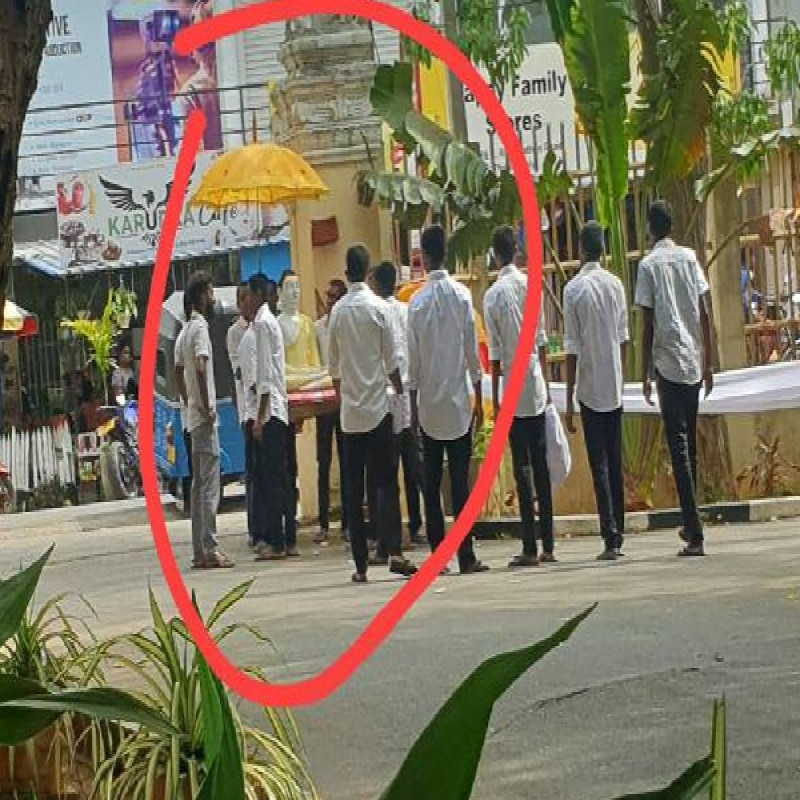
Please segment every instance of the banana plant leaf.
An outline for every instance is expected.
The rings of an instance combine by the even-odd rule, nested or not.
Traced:
[[[43,569],[53,551],[53,545],[40,559],[10,578],[0,581],[0,646],[14,635],[23,619],[38,584]]]
[[[527,648],[493,657],[480,666],[468,677],[439,711],[414,745],[395,778],[382,796],[382,800],[468,800],[472,791],[492,711],[496,702],[508,688],[532,666],[553,650],[568,640],[575,630],[595,610],[593,606],[572,619],[546,640]]]
[[[715,764],[716,772],[708,800],[725,800],[727,793],[727,746],[726,723],[726,704],[724,698],[715,700],[713,716],[711,754]]]
[[[391,128],[396,141],[404,146],[408,153],[414,152],[415,142],[406,129],[406,118],[409,112],[414,111],[412,67],[409,62],[398,62],[392,65],[382,65],[377,68],[370,94],[371,105],[375,111]]]
[[[52,692],[29,681],[6,675],[0,675],[0,744],[7,745],[19,744],[46,729],[63,713],[74,713],[98,719],[127,722],[143,726],[153,731],[167,735],[173,735],[177,733],[167,719],[132,696],[122,691],[110,688],[94,688],[81,690]]]
[[[710,755],[694,764],[668,786],[660,790],[643,793],[626,795],[616,800],[692,800],[702,794],[708,792],[712,785],[716,774],[716,769],[714,761]]]

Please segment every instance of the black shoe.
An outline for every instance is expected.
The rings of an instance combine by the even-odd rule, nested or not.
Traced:
[[[514,557],[509,563],[509,569],[531,568],[540,566],[538,557],[534,555],[521,554]]]
[[[403,576],[404,577],[410,577],[417,573],[418,569],[416,565],[408,559],[402,558],[392,558],[389,567],[391,573]]]
[[[602,553],[597,556],[596,561],[613,561],[617,560],[618,556],[617,551],[614,549],[606,548]]]
[[[489,566],[484,564],[481,561],[477,560],[471,564],[460,569],[460,574],[463,575],[477,574],[489,571]]]
[[[702,543],[690,544],[678,553],[678,557],[704,557],[705,555],[704,548]]]
[[[351,576],[351,581],[356,584],[367,584],[367,575],[364,573],[360,573],[356,572]]]

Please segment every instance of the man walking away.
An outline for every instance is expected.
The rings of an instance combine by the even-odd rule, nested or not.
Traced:
[[[388,389],[390,409],[393,417],[393,424],[403,472],[407,506],[409,539],[413,545],[422,544],[420,533],[422,522],[420,502],[420,493],[422,485],[422,468],[416,439],[411,428],[411,415],[410,400],[407,392],[397,396],[390,384]],[[408,311],[407,306],[399,302],[395,296],[397,273],[395,265],[390,262],[383,262],[374,269],[373,276],[376,292],[387,304],[396,339],[399,349],[398,358],[401,377],[405,386],[408,382]]]
[[[257,498],[254,508],[258,538],[256,561],[277,560],[298,556],[295,514],[290,512],[294,494],[290,485],[288,454],[290,447],[289,417],[285,375],[285,357],[281,327],[267,304],[268,287],[265,276],[258,274],[251,277],[249,282],[251,307],[256,348],[256,373],[257,411],[253,429],[256,446]]]
[[[316,417],[318,484],[318,510],[320,530],[314,539],[314,544],[327,544],[329,535],[330,489],[330,474],[333,450],[333,441],[335,435],[340,477],[340,489],[342,501],[342,536],[345,541],[349,541],[345,498],[346,494],[346,485],[343,440],[340,419],[340,410]],[[328,352],[330,315],[334,307],[347,293],[347,287],[343,281],[336,279],[329,282],[326,294],[327,313],[315,323],[316,334],[321,359],[325,368],[329,368]]]
[[[245,444],[246,479],[246,508],[250,547],[254,549],[257,539],[264,540],[263,534],[257,538],[255,532],[259,521],[255,513],[258,469],[257,456],[257,446],[253,430],[258,410],[257,377],[257,352],[253,318],[251,295],[249,287],[245,286],[244,290],[240,292],[239,307],[247,326],[237,348],[237,360],[242,392],[242,405],[241,420]]]
[[[660,407],[684,523],[682,535],[688,545],[678,554],[685,557],[704,556],[704,536],[697,505],[697,473],[696,432],[700,390],[704,384],[706,398],[713,390],[712,351],[713,312],[709,286],[693,250],[676,245],[671,239],[672,215],[668,204],[659,200],[651,206],[648,215],[650,234],[655,243],[653,251],[640,263],[636,289],[636,303],[643,311],[642,379],[645,400],[652,405],[652,374],[654,369]]]
[[[214,295],[211,280],[205,272],[192,274],[186,291],[192,314],[187,325],[183,346],[183,355],[188,403],[188,426],[192,443],[192,535],[194,551],[194,567],[198,569],[232,567],[233,563],[218,547],[216,518],[220,493],[220,451],[217,424],[213,352],[208,322],[214,316]]]
[[[180,417],[184,444],[187,456],[188,470],[188,475],[182,479],[182,494],[185,514],[189,516],[191,505],[192,470],[192,456],[191,435],[188,429],[188,401],[185,377],[184,346],[185,334],[192,311],[188,294],[184,292],[183,297],[184,319],[182,327],[176,338],[174,353],[175,371],[175,378],[179,393]]]
[[[392,418],[389,412],[386,385],[389,379],[399,395],[404,392],[398,365],[397,346],[386,306],[365,284],[371,256],[363,245],[349,248],[346,259],[349,292],[332,310],[329,328],[329,352],[330,372],[341,401],[341,422],[344,435],[348,513],[352,550],[356,571],[352,578],[355,583],[367,583],[368,547],[363,510],[366,470],[374,476],[378,495],[377,527],[380,544],[389,557],[390,572],[409,577],[417,571],[415,566],[402,555],[402,527],[397,480],[397,457],[393,445]]]
[[[426,228],[421,238],[421,249],[428,282],[412,299],[408,312],[409,384],[411,395],[412,430],[421,432],[423,443],[425,515],[429,544],[434,551],[445,538],[445,521],[441,499],[441,486],[444,456],[446,451],[451,482],[453,513],[457,518],[469,497],[469,466],[471,457],[473,424],[478,431],[483,425],[482,391],[482,373],[479,359],[472,300],[469,291],[450,276],[444,267],[446,252],[446,234],[439,225]],[[476,559],[471,533],[465,539],[459,549],[459,567],[462,574],[485,572],[489,568]],[[475,390],[474,408],[470,403],[467,372]]]
[[[597,560],[614,561],[620,556],[623,543],[625,513],[622,453],[622,404],[627,343],[629,339],[627,306],[624,286],[618,278],[601,266],[604,248],[603,229],[595,222],[589,222],[580,231],[579,246],[582,269],[566,286],[564,296],[565,351],[567,355],[567,402],[566,423],[569,431],[574,434],[574,397],[576,384],[586,448],[592,475],[604,549]]]
[[[508,564],[512,568],[536,567],[541,563],[554,563],[553,511],[551,478],[547,462],[546,415],[549,393],[546,372],[547,337],[544,328],[541,309],[534,351],[530,357],[523,387],[513,419],[509,439],[523,527],[523,551]],[[509,375],[519,339],[528,289],[528,279],[514,264],[516,241],[513,230],[508,226],[495,230],[493,237],[493,251],[495,263],[500,272],[497,280],[484,296],[484,321],[486,326],[492,375],[493,402],[495,419],[499,411],[499,393],[500,375]],[[531,471],[538,501],[542,548],[541,558],[537,557],[536,531],[532,490],[530,476]]]

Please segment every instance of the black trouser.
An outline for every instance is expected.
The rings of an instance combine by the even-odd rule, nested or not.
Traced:
[[[673,383],[657,375],[657,387],[665,433],[671,456],[674,479],[680,502],[686,536],[691,544],[701,544],[703,540],[703,530],[698,511],[696,494],[697,480],[697,418],[701,383],[690,385]]]
[[[339,412],[316,417],[318,480],[318,511],[321,530],[327,532],[329,528],[330,494],[330,474],[333,450],[333,440],[335,435],[337,452],[339,462],[340,484],[342,503],[342,530],[347,529],[346,492],[346,476],[343,437],[340,422]]]
[[[255,441],[252,432],[253,422],[247,422],[242,425],[245,447],[245,480],[246,502],[247,528],[250,541],[254,543],[254,532],[255,520],[253,508],[254,498],[256,493],[254,483],[257,472],[255,460]]]
[[[532,471],[538,506],[543,553],[552,554],[554,549],[552,488],[549,470],[547,463],[546,414],[542,414],[534,417],[515,417],[511,426],[509,440],[511,450],[515,480],[517,487],[523,530],[523,554],[528,555],[537,555],[536,528],[533,495],[529,473]]]
[[[412,537],[416,535],[422,526],[420,499],[420,492],[424,485],[424,480],[418,445],[417,441],[410,428],[402,431],[397,438],[399,449],[400,460],[402,465],[408,515],[408,525],[409,533]]]
[[[451,487],[453,516],[457,518],[469,498],[469,470],[472,446],[471,430],[461,437],[450,441],[433,439],[423,431],[424,490],[425,510],[428,540],[432,550],[436,549],[445,538],[445,519],[442,506],[441,489],[444,456],[446,451]],[[476,562],[471,531],[461,545],[458,552],[459,566],[462,571],[472,566]]]
[[[388,556],[402,556],[401,522],[397,478],[397,453],[393,443],[392,420],[391,415],[386,415],[376,429],[364,433],[344,434],[348,516],[352,552],[358,574],[366,574],[368,562],[367,529],[364,518],[363,507],[366,474],[372,474],[377,494],[377,532],[379,543],[379,551]]]
[[[593,479],[594,489],[602,536],[608,550],[621,549],[623,543],[624,525],[624,485],[622,455],[622,408],[609,412],[596,412],[581,403],[581,414],[586,448]]]
[[[252,533],[257,545],[268,544],[278,551],[297,546],[296,527],[292,522],[291,503],[296,498],[290,483],[289,461],[286,453],[291,450],[289,429],[280,419],[273,417],[264,425],[261,441],[255,441],[254,527]]]
[[[188,475],[182,479],[183,499],[185,507],[187,513],[190,513],[191,501],[192,473],[192,452],[191,433],[185,429],[183,431],[183,439],[187,454],[188,468]]]
[[[297,432],[291,422],[287,429],[287,442],[286,453],[290,488],[289,503],[286,508],[285,526],[287,541],[291,536],[295,539],[290,546],[294,546],[296,542],[297,516],[297,508],[299,501],[298,472],[297,443]]]

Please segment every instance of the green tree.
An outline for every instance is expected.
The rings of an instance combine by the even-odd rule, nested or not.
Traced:
[[[7,287],[13,256],[12,222],[16,203],[16,191],[19,150],[25,116],[37,85],[37,77],[46,41],[46,33],[52,15],[51,0],[0,0],[0,113],[0,186],[3,190],[0,205],[0,325],[1,327]]]

